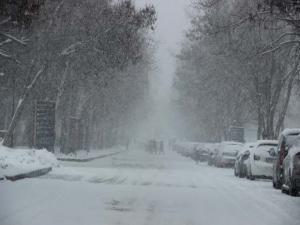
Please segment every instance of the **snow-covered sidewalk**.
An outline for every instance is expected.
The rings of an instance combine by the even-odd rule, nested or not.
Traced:
[[[101,150],[92,150],[88,151],[84,150],[77,151],[76,153],[65,154],[61,153],[57,153],[56,156],[58,160],[65,161],[83,162],[87,162],[96,159],[114,155],[122,152],[125,151],[125,148],[121,146],[117,146],[117,147]]]
[[[28,174],[28,176],[32,176],[39,173],[44,173],[54,167],[58,167],[60,165],[54,155],[46,150],[22,149],[11,149],[0,145],[0,179],[8,178],[12,178],[18,176],[22,178]]]

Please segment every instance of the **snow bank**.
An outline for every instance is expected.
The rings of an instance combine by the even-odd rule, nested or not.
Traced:
[[[46,150],[24,149],[11,149],[0,145],[0,178],[6,176],[13,176],[22,173],[26,173],[35,170],[51,167],[58,167],[59,163],[54,155]]]

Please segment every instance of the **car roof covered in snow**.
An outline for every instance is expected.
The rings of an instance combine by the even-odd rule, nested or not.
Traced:
[[[249,142],[245,143],[242,149],[239,153],[239,155],[244,153],[254,147],[255,147],[256,143],[257,142]]]
[[[254,147],[256,143],[257,142],[248,142],[243,145],[246,147]]]
[[[273,144],[278,145],[278,140],[258,140],[256,143],[256,145],[257,147],[261,145],[269,144]]]
[[[220,144],[229,145],[243,145],[243,143],[231,141],[224,141]]]
[[[255,147],[248,150],[252,153],[251,154],[256,152],[258,151],[258,147],[260,146],[267,145],[278,145],[278,141],[276,140],[259,140],[255,143],[257,144],[254,146]]]
[[[299,133],[300,135],[300,128],[291,128],[293,129],[289,128],[284,129],[282,132],[280,132],[282,133],[280,134],[285,136],[291,134],[295,134]]]

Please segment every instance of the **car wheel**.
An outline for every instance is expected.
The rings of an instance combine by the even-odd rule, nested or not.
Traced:
[[[249,172],[247,169],[246,174],[246,178],[249,179],[250,179]]]
[[[238,175],[239,178],[243,178],[244,177],[244,173],[240,171]]]
[[[273,175],[276,176],[277,179],[275,181],[275,178],[273,178],[273,187],[276,189],[280,189],[282,187],[281,182],[280,184],[277,176],[277,174]]]
[[[291,184],[289,188],[289,192],[288,190],[289,194],[289,195],[293,196],[297,196],[298,194],[298,193],[297,189],[295,189],[293,184]]]
[[[249,179],[251,180],[255,180],[255,176],[252,175],[252,171],[250,166],[249,173]]]
[[[281,190],[281,192],[285,194],[287,194],[287,192],[283,187],[282,185]]]
[[[276,184],[273,178],[272,182],[274,190],[275,189],[277,189]]]
[[[292,196],[296,196],[298,195],[298,191],[295,187],[295,182],[294,184],[290,171],[289,174],[289,187],[288,194]]]
[[[282,183],[285,185],[281,185],[281,192],[285,194],[290,194],[290,187],[291,187],[290,182],[291,181],[287,180],[289,179],[284,176],[285,172],[283,170],[283,174]],[[287,191],[286,186],[288,186],[289,188]]]

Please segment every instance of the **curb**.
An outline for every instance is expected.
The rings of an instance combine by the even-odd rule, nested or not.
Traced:
[[[103,155],[95,157],[83,159],[79,159],[67,158],[58,158],[56,159],[60,161],[75,162],[88,162],[93,160],[107,157],[122,153],[123,151],[121,152],[117,152]]]
[[[6,180],[15,181],[22,179],[28,178],[32,178],[44,175],[48,173],[52,170],[52,167],[47,167],[49,168],[38,169],[40,170],[35,170],[30,172],[19,174],[12,176],[5,176],[5,178]],[[4,180],[4,178],[0,178],[0,180]]]

